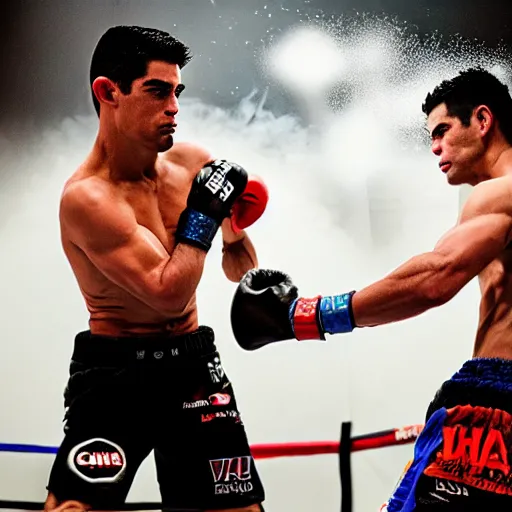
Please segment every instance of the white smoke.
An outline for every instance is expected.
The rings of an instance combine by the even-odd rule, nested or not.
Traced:
[[[292,116],[278,116],[257,106],[262,91],[255,91],[231,112],[192,99],[183,100],[179,116],[180,126],[176,140],[193,140],[208,147],[216,156],[236,161],[267,182],[271,197],[266,214],[249,231],[259,252],[260,267],[283,269],[292,276],[303,295],[338,293],[365,286],[416,253],[431,249],[438,237],[456,221],[459,205],[458,190],[447,186],[424,142],[421,101],[439,80],[453,76],[461,68],[481,62],[507,79],[510,72],[500,54],[489,60],[488,55],[462,43],[451,51],[442,50],[436,39],[424,42],[390,22],[366,20],[351,25],[344,21],[288,32],[266,54],[266,71],[288,88],[310,116],[311,125],[306,127]],[[231,336],[229,309],[234,286],[221,275],[219,239],[207,259],[207,267],[198,294],[201,323],[214,326],[226,370],[233,380],[251,443],[338,438],[340,421],[353,420],[356,434],[423,421],[425,408],[438,385],[470,356],[476,317],[476,288],[471,285],[446,307],[400,324],[330,338],[327,343],[282,343],[251,354],[240,351]],[[0,137],[0,149],[4,180],[0,193],[2,312],[4,344],[0,367],[5,382],[0,395],[0,406],[9,419],[0,426],[0,441],[57,445],[61,440],[62,394],[75,332],[87,328],[86,310],[59,244],[58,203],[64,182],[85,157],[95,137],[96,117],[66,118],[58,128],[31,136],[21,148]],[[264,461],[259,465],[267,487],[269,509],[326,512],[338,508],[339,490],[335,456],[290,461]],[[408,447],[354,455],[356,510],[375,510],[388,496],[412,449]],[[43,499],[50,456],[33,459],[1,455],[5,463],[18,468],[0,487],[0,497],[7,499]],[[151,470],[143,469],[129,497],[134,500],[159,499]]]

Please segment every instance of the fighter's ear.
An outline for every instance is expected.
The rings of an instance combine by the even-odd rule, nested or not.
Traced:
[[[112,106],[116,106],[118,99],[118,88],[114,82],[108,78],[101,76],[95,79],[92,84],[92,89],[95,96],[100,103],[101,104],[108,104]]]
[[[484,136],[488,133],[495,120],[494,116],[490,109],[485,105],[481,105],[475,108],[474,112],[481,135]]]

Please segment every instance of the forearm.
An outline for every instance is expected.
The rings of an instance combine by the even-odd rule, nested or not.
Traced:
[[[296,339],[324,339],[324,334],[336,334],[350,332],[356,327],[370,327],[395,322],[416,316],[447,301],[457,293],[465,283],[462,273],[447,264],[446,259],[440,255],[433,252],[414,257],[383,279],[354,293],[347,291],[343,294],[308,298],[301,297],[292,303],[290,312],[292,316],[292,325]]]
[[[229,226],[223,225],[222,229],[223,233],[223,246],[222,267],[225,274],[228,279],[234,282],[239,282],[240,280],[247,271],[258,266],[256,251],[249,237],[245,231],[238,234],[234,233]]]
[[[154,296],[154,308],[165,314],[175,314],[183,311],[189,303],[196,290],[201,278],[207,253],[203,250],[194,246],[185,244],[178,244],[170,257],[165,263],[160,272],[157,286],[159,291]]]
[[[453,286],[454,282],[447,273],[442,257],[432,252],[416,256],[411,259],[384,278],[356,292],[352,298],[352,311],[356,327],[364,327],[375,326],[399,321],[416,316],[447,301],[459,290]]]

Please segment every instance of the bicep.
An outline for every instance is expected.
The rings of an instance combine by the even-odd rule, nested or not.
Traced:
[[[507,213],[492,212],[494,213],[480,214],[465,220],[445,234],[436,245],[434,252],[444,260],[447,272],[458,275],[467,282],[477,275],[503,251],[509,241],[512,225],[511,218]]]
[[[88,198],[72,198],[63,204],[61,211],[61,222],[70,241],[82,250],[94,266],[112,282],[145,302],[158,295],[163,271],[171,257],[160,241],[145,228],[139,225],[132,210],[126,205],[117,202],[95,201]]]

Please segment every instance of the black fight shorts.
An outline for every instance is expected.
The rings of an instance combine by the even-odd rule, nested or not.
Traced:
[[[214,333],[209,327],[200,327],[196,332],[172,338],[151,336],[132,338],[115,338],[92,335],[88,331],[77,334],[70,367],[70,376],[65,392],[65,435],[51,470],[48,488],[60,501],[78,500],[98,509],[117,509],[124,503],[136,473],[142,462],[153,449],[161,499],[166,510],[194,510],[241,508],[264,501],[264,491],[250,449],[231,383],[225,373],[214,343]]]
[[[493,511],[512,510],[512,361],[497,359],[486,359],[478,358],[469,361],[449,380],[444,383],[429,406],[425,427],[415,443],[414,457],[396,488],[391,499],[383,509],[389,512]]]

